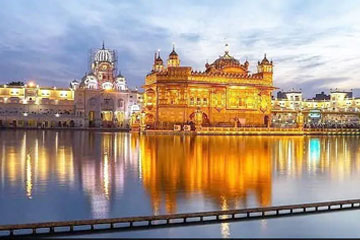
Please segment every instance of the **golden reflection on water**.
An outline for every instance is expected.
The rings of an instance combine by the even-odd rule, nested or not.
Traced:
[[[271,165],[270,148],[268,143],[260,138],[226,137],[215,138],[213,137],[190,137],[168,136],[145,136],[140,139],[140,144],[142,172],[142,177],[145,189],[148,191],[151,198],[153,208],[155,213],[159,212],[160,205],[164,204],[167,212],[172,213],[176,212],[177,196],[179,192],[183,193],[185,198],[190,198],[192,193],[200,193],[211,199],[220,207],[224,200],[228,203],[229,207],[233,208],[241,202],[245,203],[247,199],[246,197],[249,192],[253,192],[259,204],[265,206],[271,204]]]
[[[352,172],[358,173],[360,169],[360,155],[359,136],[353,136],[347,137],[345,136],[340,136],[336,137],[297,137],[278,139],[278,141],[273,144],[273,149],[272,158],[275,164],[275,173],[284,173],[290,177],[299,177],[305,173],[310,174],[329,174],[332,180],[342,180],[350,176]]]
[[[89,200],[93,218],[108,217],[114,202],[114,196],[121,197],[128,180],[137,180],[150,198],[150,205],[154,214],[163,212],[174,213],[178,211],[179,202],[204,201],[211,202],[215,209],[230,209],[243,207],[253,204],[263,206],[272,205],[273,178],[280,176],[291,178],[300,178],[304,175],[324,175],[331,181],[341,181],[360,171],[360,158],[359,137],[347,137],[343,136],[331,137],[262,137],[222,136],[142,136],[120,133],[32,131],[0,131],[0,160],[1,186],[7,185],[23,189],[25,197],[32,200],[39,192],[47,194],[49,182],[53,181],[62,186],[73,188],[79,185]],[[229,224],[223,223],[220,228],[224,237],[230,236]],[[129,171],[134,172],[130,177]]]

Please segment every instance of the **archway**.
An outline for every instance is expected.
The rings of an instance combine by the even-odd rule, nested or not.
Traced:
[[[95,125],[95,112],[93,111],[89,111],[88,115],[89,123],[89,127],[94,127]]]
[[[209,118],[208,117],[206,113],[202,112],[202,124],[200,125],[205,126],[209,126],[210,124]],[[192,112],[194,113],[191,113],[189,117],[190,121],[190,122],[195,123],[195,117],[196,112]]]
[[[145,115],[145,119],[144,121],[147,128],[150,127],[152,127],[154,125],[155,119],[153,115],[154,114],[149,114],[149,113]]]
[[[112,111],[103,111],[101,112],[102,126],[105,127],[109,127],[109,128],[113,126],[113,119],[114,115]]]

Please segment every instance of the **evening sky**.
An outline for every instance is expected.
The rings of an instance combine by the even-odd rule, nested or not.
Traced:
[[[185,1],[152,1],[70,0],[19,0],[15,1],[0,1],[0,83],[34,80],[41,85],[67,86],[72,79],[80,79],[88,69],[89,49],[100,48],[104,40],[106,47],[117,50],[119,68],[131,87],[143,85],[145,75],[151,71],[154,52],[160,48],[162,57],[165,61],[174,42],[182,64],[191,66],[196,70],[204,70],[205,61],[211,62],[224,53],[224,43],[230,44],[230,54],[244,62],[248,58],[251,71],[256,71],[257,61],[262,59],[265,53],[274,63],[274,85],[280,89],[301,88],[308,98],[320,89],[327,90],[331,88],[351,89],[359,87],[360,66],[360,1],[321,1],[287,0],[265,1],[208,1],[201,0]]]

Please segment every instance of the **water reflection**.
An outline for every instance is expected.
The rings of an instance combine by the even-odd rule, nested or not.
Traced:
[[[360,169],[360,159],[359,136],[336,136],[331,137],[297,137],[278,139],[272,144],[273,148],[272,158],[275,164],[274,174],[281,174],[293,177],[300,177],[305,174],[330,175],[330,179],[335,180],[339,180],[351,177],[352,174],[359,173]]]
[[[123,199],[130,199],[149,206],[153,214],[187,211],[186,206],[195,202],[210,209],[231,209],[252,205],[267,206],[272,204],[274,184],[274,178],[280,177],[301,179],[305,176],[325,177],[328,181],[343,181],[355,174],[359,174],[360,166],[360,158],[359,137],[354,136],[318,137],[285,137],[197,136],[141,136],[122,133],[107,133],[78,131],[18,131],[0,131],[0,179],[1,183],[0,198],[6,196],[22,203],[23,199],[37,202],[41,197],[54,194],[54,189],[75,194],[81,193],[84,200],[79,200],[81,204],[88,205],[89,217],[98,218],[108,217],[117,210],[119,201]],[[229,224],[224,223],[220,226],[224,237],[230,236]],[[14,188],[23,192],[20,197],[14,193]],[[65,204],[72,205],[73,201],[64,199]],[[137,189],[141,189],[145,194],[141,195]]]
[[[141,155],[142,175],[144,186],[150,195],[154,212],[158,213],[161,205],[165,206],[166,212],[172,213],[176,211],[177,197],[191,198],[191,194],[199,192],[214,201],[219,209],[225,204],[230,208],[238,207],[246,202],[248,194],[254,194],[260,205],[269,205],[271,201],[271,155],[269,144],[260,138],[226,137],[217,138],[211,137],[146,136],[140,139],[140,150],[143,154]]]

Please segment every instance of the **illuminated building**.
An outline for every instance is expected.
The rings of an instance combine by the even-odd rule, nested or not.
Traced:
[[[234,126],[235,124],[242,125],[263,126],[269,124],[271,113],[271,93],[273,89],[273,63],[265,57],[257,66],[257,73],[250,74],[248,61],[242,63],[230,55],[226,45],[225,53],[217,59],[211,64],[206,63],[204,72],[193,71],[191,67],[185,66],[181,66],[179,57],[174,47],[167,60],[167,65],[165,66],[159,52],[155,55],[152,71],[146,77],[144,88],[144,121],[148,128],[159,128],[172,129],[175,124],[192,124],[206,126]]]
[[[104,43],[102,48],[93,52],[91,59],[90,73],[87,73],[82,79],[80,83],[74,80],[71,84],[73,89],[76,89],[74,98],[76,115],[84,117],[85,126],[90,127],[117,127],[124,128],[128,127],[130,118],[133,113],[140,111],[142,103],[142,94],[136,90],[132,90],[128,89],[126,80],[120,73],[117,73],[117,56],[116,52],[105,48]]]
[[[128,89],[125,77],[117,72],[116,52],[108,49],[104,47],[93,52],[91,59],[91,71],[83,77],[80,83],[75,80],[70,83],[70,88],[41,87],[33,82],[29,82],[23,86],[6,85],[0,86],[0,126],[12,127],[107,127],[128,128],[131,115],[135,112],[139,112],[142,106],[142,94],[137,90]]]
[[[15,127],[36,127],[40,126],[45,127],[74,126],[81,125],[82,119],[74,115],[74,90],[68,88],[44,87],[40,87],[31,82],[22,86],[4,85],[0,86],[0,126]]]
[[[329,126],[327,127],[336,126],[358,126],[360,123],[360,98],[354,98],[352,92],[347,91],[335,90],[330,91],[330,95],[327,95],[323,92],[315,97],[311,99],[304,99],[301,91],[293,90],[282,92],[272,101],[273,123],[274,126],[295,126],[297,117],[301,113],[304,117],[304,122],[305,126]]]

